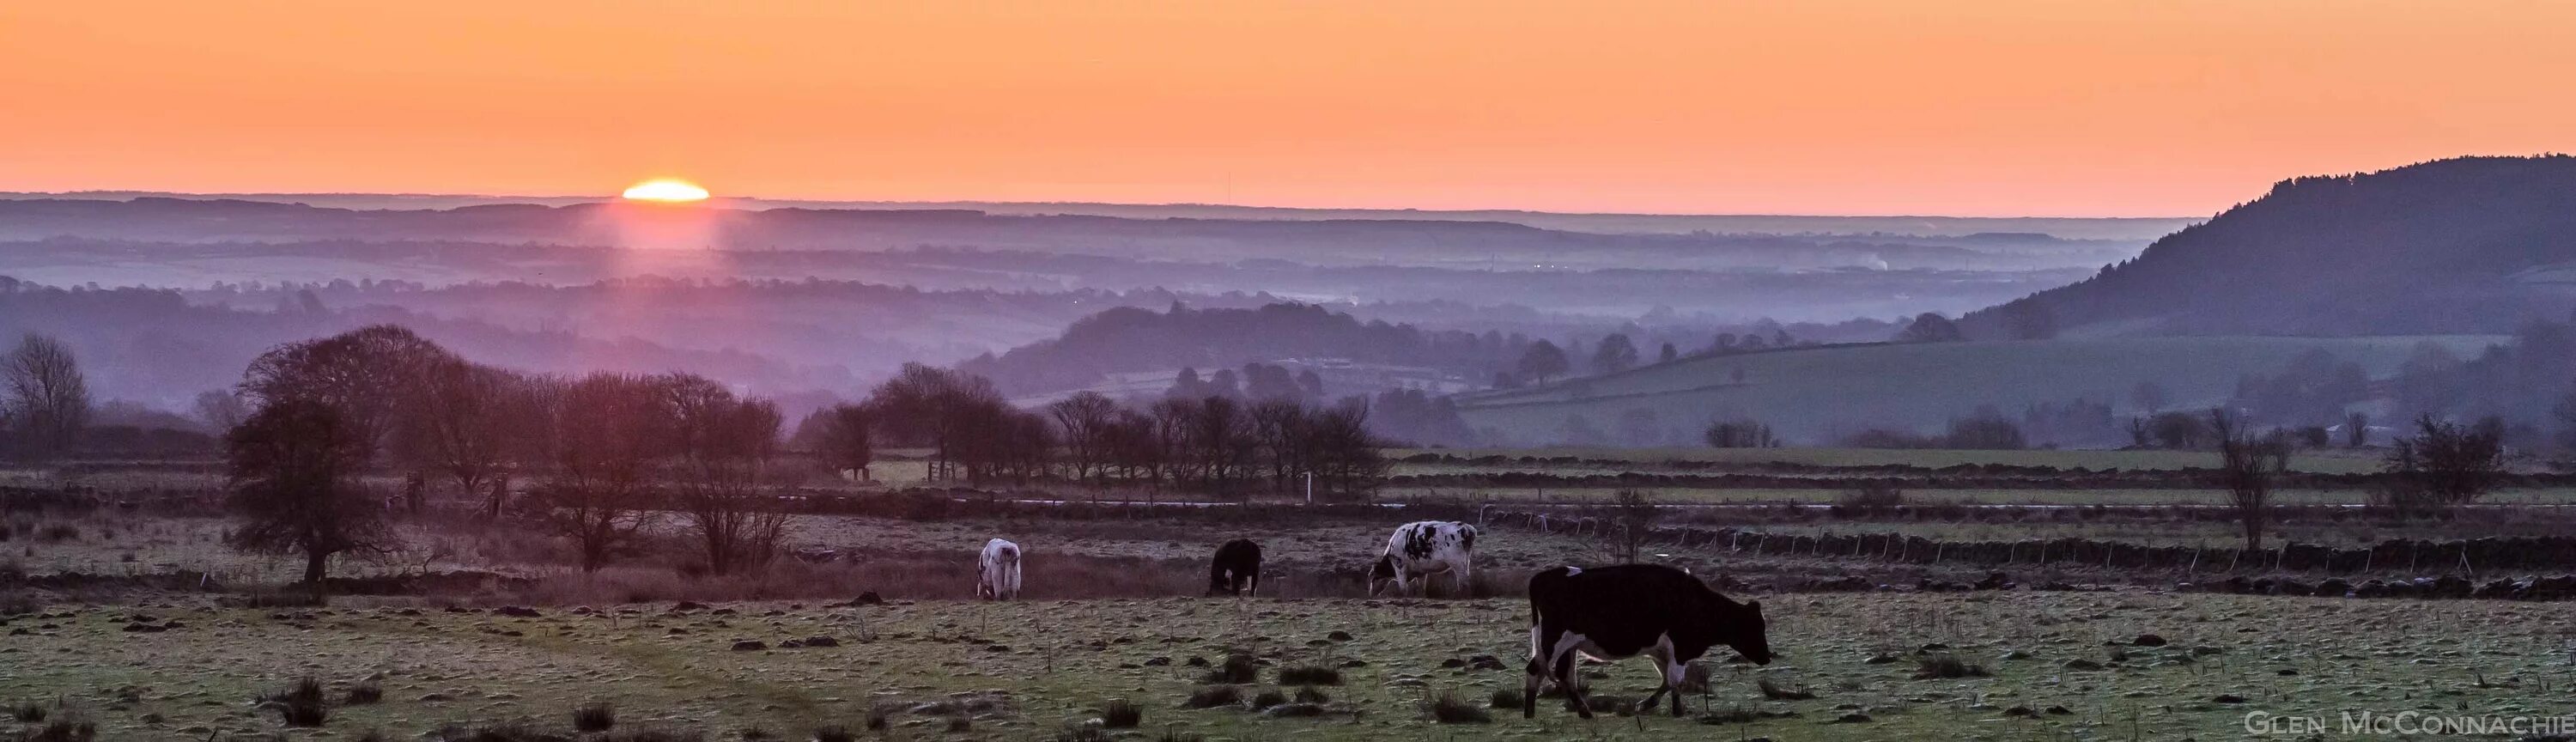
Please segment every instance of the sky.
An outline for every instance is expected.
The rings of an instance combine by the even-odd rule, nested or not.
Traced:
[[[2200,216],[2253,198],[2284,177],[2375,170],[2444,156],[2576,151],[2576,2],[2463,0],[2081,0],[1677,2],[1088,2],[789,0],[444,0],[429,3],[326,0],[6,0],[0,21],[0,191],[344,192],[609,195],[650,176],[684,176],[723,196],[806,199],[1181,202],[1290,206],[1689,213]]]

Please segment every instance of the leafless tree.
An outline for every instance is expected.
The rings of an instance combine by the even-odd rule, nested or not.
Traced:
[[[413,463],[451,478],[468,497],[486,493],[484,511],[488,517],[500,517],[506,493],[489,485],[506,474],[517,438],[534,425],[527,412],[531,406],[524,381],[509,372],[442,355],[426,360],[405,404],[397,433],[398,447]]]
[[[202,392],[195,398],[193,406],[197,419],[219,434],[227,432],[242,423],[249,415],[248,407],[237,393],[229,389],[214,389]]]
[[[2467,426],[2437,419],[2428,414],[2417,419],[2417,435],[2395,441],[2384,464],[2391,481],[2390,500],[2403,512],[2440,510],[2473,502],[2491,488],[2504,469],[2503,448],[2504,426],[2500,419],[2489,417]]]
[[[767,497],[769,467],[775,457],[782,418],[775,404],[766,400],[739,398],[716,382],[685,373],[658,379],[675,428],[677,447],[677,505],[704,548],[710,573],[723,574],[765,563],[774,553],[785,531],[786,513]]]
[[[658,383],[648,378],[600,372],[575,381],[541,379],[531,384],[541,422],[543,458],[549,463],[548,480],[521,503],[524,516],[542,530],[571,539],[580,552],[584,571],[593,573],[630,546],[647,523],[646,512],[659,505],[658,468],[676,434]]]
[[[373,325],[322,339],[284,345],[260,355],[249,365],[240,388],[246,398],[262,406],[289,399],[315,401],[332,407],[361,440],[366,455],[371,461],[397,424],[406,398],[432,361],[453,358],[447,351],[399,325]]]
[[[349,551],[384,551],[393,545],[393,536],[382,520],[382,503],[355,483],[364,465],[362,433],[344,422],[335,408],[312,400],[287,399],[267,404],[227,437],[230,484],[229,509],[243,521],[228,537],[237,548],[270,553],[296,553],[305,557],[304,583],[315,584],[324,578],[329,557]]]
[[[91,405],[85,379],[70,348],[55,338],[29,333],[7,356],[0,356],[0,385],[6,385],[0,402],[0,435],[19,439],[18,448],[31,458],[48,458],[68,452],[87,423]]]
[[[2242,526],[2247,550],[2260,550],[2269,517],[2269,500],[2274,480],[2287,469],[2291,447],[2286,439],[2279,436],[2257,436],[2241,417],[2221,408],[2210,411],[2211,430],[2219,445],[2221,478],[2230,491],[2230,507]]]
[[[1061,432],[1075,479],[1090,480],[1107,458],[1105,441],[1109,427],[1115,421],[1117,404],[1104,395],[1090,391],[1082,391],[1049,405],[1047,411]]]

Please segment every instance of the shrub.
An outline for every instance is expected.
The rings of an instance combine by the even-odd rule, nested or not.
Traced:
[[[1923,655],[1917,661],[1916,679],[1951,679],[1973,677],[1987,677],[1991,674],[1984,666],[1962,660],[1956,655],[1945,653]]]
[[[1453,691],[1445,691],[1423,702],[1423,709],[1428,716],[1438,723],[1447,724],[1482,724],[1491,722],[1491,714],[1484,708],[1478,707],[1463,700]]]
[[[307,677],[299,680],[286,691],[261,698],[261,705],[278,711],[286,725],[296,727],[318,727],[324,724],[328,716],[323,686],[317,679]]]
[[[1233,654],[1228,656],[1224,662],[1205,676],[1203,682],[1210,684],[1249,684],[1258,682],[1258,663],[1252,656],[1245,654]]]
[[[1317,665],[1287,667],[1280,671],[1280,683],[1284,685],[1308,686],[1315,685],[1323,685],[1338,686],[1344,681],[1338,669]]]
[[[1101,718],[1104,726],[1111,729],[1122,729],[1135,728],[1141,724],[1144,709],[1139,705],[1122,699],[1112,700],[1102,705]]]
[[[578,731],[588,733],[605,731],[614,727],[616,720],[613,707],[605,702],[594,702],[576,709],[572,714],[573,726]]]
[[[374,680],[366,680],[352,687],[347,691],[344,697],[344,705],[368,705],[377,703],[381,701],[383,693],[381,686]]]
[[[1862,485],[1856,489],[1844,492],[1837,500],[1837,504],[1845,508],[1865,512],[1892,509],[1906,505],[1906,496],[1902,490],[1890,484],[1871,482]]]
[[[1203,709],[1237,705],[1243,700],[1241,689],[1233,685],[1207,685],[1196,688],[1182,706],[1186,709]]]

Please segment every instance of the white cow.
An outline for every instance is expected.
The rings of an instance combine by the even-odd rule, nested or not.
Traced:
[[[1453,587],[1460,594],[1465,594],[1471,575],[1471,563],[1477,530],[1471,525],[1459,522],[1423,521],[1406,524],[1397,528],[1389,538],[1387,547],[1369,575],[1370,593],[1374,597],[1388,584],[1393,584],[1400,595],[1405,593],[1411,578],[1422,578],[1427,593],[1429,574],[1446,572],[1452,577]]]
[[[976,595],[980,599],[1003,600],[1015,600],[1021,588],[1021,548],[1016,543],[995,537],[988,541],[980,554]]]

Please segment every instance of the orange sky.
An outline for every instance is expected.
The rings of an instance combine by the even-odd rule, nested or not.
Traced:
[[[338,191],[608,195],[648,175],[686,175],[723,195],[888,200],[984,199],[1717,213],[2202,215],[2250,198],[2283,176],[2375,169],[2456,154],[2523,154],[2576,148],[2576,3],[2380,0],[1571,2],[867,2],[863,0],[307,0],[9,0],[0,3],[0,190]]]

